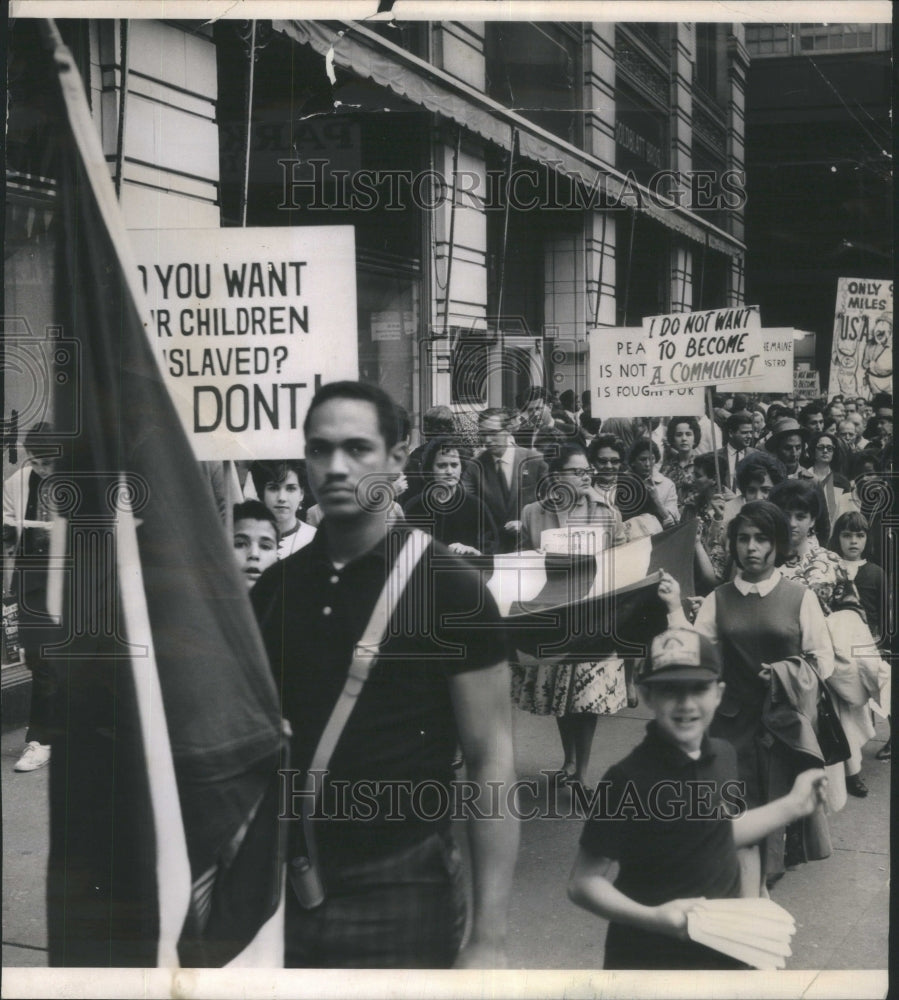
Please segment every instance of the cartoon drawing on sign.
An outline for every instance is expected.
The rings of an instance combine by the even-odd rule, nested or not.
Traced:
[[[870,400],[879,392],[892,393],[892,298],[893,288],[891,282],[841,278],[838,282],[831,362],[830,395],[840,393],[847,397],[861,396]]]
[[[892,392],[892,314],[885,314],[876,320],[862,354],[861,367],[863,371],[863,385],[868,394],[872,397],[879,392]]]

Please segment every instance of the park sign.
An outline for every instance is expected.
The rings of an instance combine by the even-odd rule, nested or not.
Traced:
[[[866,279],[838,278],[828,397],[840,394],[848,398],[862,397],[870,401],[878,393],[893,391],[892,363],[893,298],[893,282],[882,279]]]
[[[152,343],[169,392],[198,460],[295,458],[302,453],[302,422],[316,387],[333,380],[358,378],[354,229],[349,226],[242,228],[131,231],[140,279],[150,306]]]
[[[714,386],[720,391],[753,391],[790,392],[792,388],[793,354],[793,331],[788,329],[762,329],[757,305],[646,317],[641,328],[594,329],[590,341],[590,376],[600,404],[638,402],[639,406],[628,406],[628,411],[644,416],[666,416],[674,412],[685,415],[699,415],[704,412],[703,389]]]

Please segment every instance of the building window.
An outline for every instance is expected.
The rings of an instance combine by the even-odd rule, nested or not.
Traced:
[[[873,25],[849,24],[800,24],[799,29],[800,48],[802,52],[817,51],[841,51],[863,49],[872,49],[874,44]]]
[[[519,22],[488,22],[485,27],[485,53],[488,96],[577,147],[582,145],[581,26],[577,25]]]
[[[891,50],[891,25],[853,23],[825,24],[805,23],[801,24],[786,24],[746,25],[745,30],[747,49],[752,57],[765,57],[837,52],[886,51]]]
[[[357,298],[359,374],[362,381],[380,386],[411,414],[418,413],[417,367],[419,322],[419,281],[417,276],[409,275],[398,269],[392,272],[371,262],[357,267]]]
[[[727,90],[725,77],[727,65],[724,47],[726,43],[725,36],[727,26],[716,24],[701,24],[696,24],[696,60],[694,68],[694,83],[717,103],[725,103]]]
[[[746,46],[751,56],[778,55],[786,55],[790,53],[790,31],[786,25],[766,24],[754,25],[746,24],[745,29]]]

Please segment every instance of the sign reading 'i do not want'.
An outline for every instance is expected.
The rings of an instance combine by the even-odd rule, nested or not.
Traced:
[[[302,454],[302,420],[317,386],[333,380],[358,377],[354,230],[350,226],[322,227],[131,231],[139,273],[150,307],[152,338],[166,383],[198,460],[287,458]]]

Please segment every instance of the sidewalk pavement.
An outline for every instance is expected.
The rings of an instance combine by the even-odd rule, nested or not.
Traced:
[[[889,902],[889,843],[890,765],[873,758],[888,735],[884,724],[878,723],[877,737],[866,746],[863,774],[871,792],[866,799],[850,798],[844,810],[831,817],[832,857],[788,872],[772,890],[772,898],[792,913],[798,925],[788,969],[884,969],[887,965]],[[577,818],[540,819],[522,822],[522,837],[511,906],[509,942],[509,969],[601,969],[605,922],[572,905],[566,897],[566,885],[582,823]],[[47,966],[45,879],[48,844],[48,805],[49,767],[22,775],[12,771],[23,745],[24,729],[4,733],[0,747],[0,777],[3,795],[3,966]],[[556,770],[562,762],[555,720],[532,716],[513,708],[517,773],[521,779],[534,778],[543,786],[546,781],[540,770]],[[622,758],[642,737],[648,713],[640,706],[599,720],[588,781],[595,785],[610,764]],[[567,812],[568,792],[559,793],[560,814]]]

